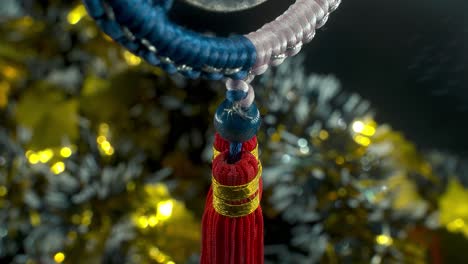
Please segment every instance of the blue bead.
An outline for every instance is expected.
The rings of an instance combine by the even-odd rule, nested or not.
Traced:
[[[254,102],[248,109],[243,109],[232,102],[228,100],[224,100],[218,108],[215,114],[214,121],[214,125],[217,131],[222,137],[231,142],[245,142],[251,139],[257,133],[261,123],[260,113]]]

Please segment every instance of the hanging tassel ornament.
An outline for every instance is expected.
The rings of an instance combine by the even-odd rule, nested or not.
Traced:
[[[271,66],[280,65],[287,57],[296,55],[304,45],[314,38],[316,30],[325,24],[331,12],[337,8],[342,0],[296,0],[282,15],[253,32],[243,36],[235,35],[226,38],[204,35],[182,27],[171,21],[169,14],[173,0],[83,0],[90,15],[105,33],[132,53],[145,59],[149,64],[160,67],[170,74],[177,72],[190,79],[205,78],[212,80],[226,80],[227,90],[226,99],[218,108],[213,122],[218,133],[214,145],[214,155],[212,167],[212,184],[206,202],[202,230],[203,239],[201,264],[263,264],[263,223],[260,201],[262,193],[261,166],[258,156],[257,142],[255,137],[260,125],[260,114],[254,102],[254,91],[250,83],[256,75],[261,75]]]
[[[202,224],[202,238],[203,242],[201,264],[263,264],[263,218],[260,203],[262,191],[262,183],[261,179],[262,169],[258,156],[257,140],[255,136],[260,124],[260,115],[256,105],[252,103],[253,99],[253,89],[245,91],[239,90],[228,90],[227,99],[218,107],[214,120],[215,126],[218,132],[215,136],[213,151],[212,176],[212,184],[206,201]]]

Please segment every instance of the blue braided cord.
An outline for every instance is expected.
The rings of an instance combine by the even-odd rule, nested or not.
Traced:
[[[102,28],[105,32],[107,34],[114,39],[118,41],[120,38],[124,38],[125,36],[120,27],[115,21],[105,20],[98,20],[97,22],[98,26]]]
[[[228,77],[235,79],[244,79],[256,61],[256,49],[252,42],[244,36],[236,36],[224,38],[205,36],[181,27],[168,20],[167,13],[173,0],[109,0],[105,1],[112,8],[116,21],[111,19],[106,13],[103,4],[103,0],[83,0],[90,14],[105,33],[132,52],[140,56],[153,65],[160,66],[170,73],[179,72],[189,78],[203,77],[216,80]],[[123,29],[131,31],[129,36]],[[168,58],[161,61],[163,57]]]
[[[235,142],[231,142],[230,144],[228,160],[227,159],[228,163],[232,164],[240,160],[240,154],[242,150],[242,143]]]
[[[225,41],[225,39],[221,39],[220,41],[215,42],[215,45],[217,45],[218,55],[217,66],[218,64],[220,68],[225,68],[229,57],[229,54],[227,53],[224,45],[222,45]]]
[[[173,0],[153,0],[150,2],[154,5],[156,5],[160,6],[166,10],[169,10],[171,7],[173,3]]]
[[[161,63],[160,59],[156,56],[156,54],[145,49],[140,49],[136,54],[141,57],[144,58],[145,58],[146,61],[152,65],[160,65]]]
[[[240,71],[236,73],[230,75],[230,79],[231,78],[235,80],[242,80],[247,78],[249,74],[249,71]]]
[[[213,65],[212,67],[218,68],[222,67],[215,60],[215,56],[211,56],[215,46],[211,43],[215,38],[206,38],[201,40],[203,48],[206,52],[200,54],[198,65],[195,66],[201,67],[205,65]],[[231,60],[234,65],[232,66],[234,67],[244,62],[247,58],[246,57],[247,53],[243,48],[239,53],[239,49],[246,46],[253,47],[253,44],[244,37],[239,36],[235,38],[238,45],[231,47]],[[172,38],[171,34],[175,34],[185,31],[178,26],[176,30],[172,30],[173,27],[167,26],[166,30],[166,34],[169,34],[169,38],[168,36],[167,39],[171,40]],[[216,38],[216,43],[218,43],[220,39]],[[251,51],[255,52],[255,47]],[[251,69],[246,66],[245,65],[244,68]],[[167,56],[170,57],[169,53]],[[216,75],[215,73],[211,75]],[[181,35],[181,33],[177,34]]]
[[[173,74],[177,72],[178,72],[178,71],[175,65],[168,63],[164,63],[163,65],[162,63],[160,67],[169,74]]]
[[[145,38],[149,35],[158,22],[160,22],[160,20],[157,15],[157,12],[152,12],[154,13],[151,13],[149,18],[148,18],[147,22],[139,25],[134,26],[132,29],[136,37],[140,39]]]
[[[184,41],[181,45],[181,50],[182,50],[187,53],[186,57],[186,61],[187,65],[194,65],[195,61],[199,60],[198,59],[199,54],[202,48],[202,45],[200,40],[196,38],[195,38],[191,35],[196,35],[194,34],[195,33],[189,32],[188,36],[185,37],[189,38],[193,38],[195,40],[192,42]]]
[[[176,63],[180,63],[185,59],[187,58],[189,54],[190,54],[189,49],[185,48],[186,49],[181,49],[178,47],[184,43],[187,43],[189,39],[188,40],[188,36],[178,35],[178,37],[174,39],[172,43],[164,50],[166,54],[166,56],[170,58]]]
[[[206,53],[205,65],[217,65],[213,67],[219,68],[219,64],[217,64],[217,62],[219,55],[219,47],[215,44],[216,40],[215,38],[208,38],[210,39],[206,39],[206,43],[204,47],[207,47],[207,49],[205,49]]]
[[[120,44],[124,46],[130,51],[133,53],[137,54],[140,48],[140,44],[138,43],[133,42],[129,40],[125,37],[120,38],[115,40]]]
[[[233,68],[239,67],[237,63],[239,58],[239,49],[242,45],[242,42],[237,43],[236,40],[237,37],[236,36],[228,39],[227,45],[226,45],[228,49],[236,51],[228,54],[230,55],[227,62],[226,67]]]
[[[103,7],[100,1],[86,1],[85,4],[89,13],[91,17],[96,18],[102,17],[103,16],[105,12]]]

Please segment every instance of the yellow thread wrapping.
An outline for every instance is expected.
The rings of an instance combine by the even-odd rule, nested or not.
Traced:
[[[258,144],[251,152],[258,160]]]
[[[223,200],[214,196],[213,197],[213,206],[217,213],[221,214],[221,215],[234,218],[235,217],[241,217],[246,216],[250,214],[256,210],[260,204],[259,195],[256,195],[253,199],[246,203],[237,205],[229,204],[227,203]]]
[[[236,201],[244,199],[247,199],[253,195],[258,191],[259,185],[259,180],[261,176],[262,172],[262,167],[263,166],[259,165],[258,172],[255,178],[246,184],[234,186],[224,185],[220,184],[213,176],[212,179],[213,195],[221,199],[228,201]]]
[[[260,199],[258,194],[259,182],[262,172],[262,167],[260,161],[259,163],[258,173],[255,178],[248,183],[237,186],[229,186],[220,184],[213,176],[212,178],[213,200],[213,206],[216,212],[224,216],[231,217],[240,217],[248,215],[255,211],[260,204]],[[258,145],[251,152],[258,160]],[[221,152],[217,151],[213,146],[213,159],[217,157]],[[234,202],[245,199],[250,201],[240,204],[231,204]],[[253,194],[256,196],[252,198]]]
[[[212,157],[213,161],[221,152],[219,152],[214,146],[213,149],[213,159]]]

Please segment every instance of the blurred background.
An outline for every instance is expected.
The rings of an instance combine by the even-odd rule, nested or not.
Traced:
[[[468,78],[468,22],[464,15],[468,2],[459,0],[440,1],[432,0],[362,1],[345,1],[300,54],[255,80],[256,100],[261,109],[264,123],[258,135],[264,172],[265,260],[271,263],[464,263],[464,250],[468,250],[468,129]],[[4,0],[0,3],[0,263],[197,263],[200,250],[200,224],[206,193],[210,184],[211,145],[213,138],[212,116],[224,93],[223,83],[169,76],[123,49],[100,31],[89,17],[80,1]],[[252,31],[285,11],[292,1],[269,0],[251,9],[229,13],[213,13],[177,0],[170,14],[175,21],[196,31],[225,35]]]

